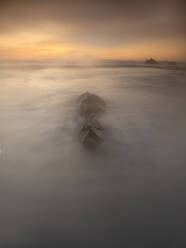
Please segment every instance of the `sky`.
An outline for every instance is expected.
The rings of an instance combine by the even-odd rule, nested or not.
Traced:
[[[0,0],[0,60],[22,60],[75,59],[84,59],[88,60],[101,59],[112,59],[143,60],[152,57],[158,60],[167,60],[186,61],[186,36],[184,31],[184,27],[186,22],[185,15],[185,11],[186,7],[183,0],[108,0],[33,0]]]

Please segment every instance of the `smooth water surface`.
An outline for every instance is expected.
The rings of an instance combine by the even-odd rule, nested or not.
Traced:
[[[37,69],[5,68],[0,70],[0,232],[0,247],[5,248],[54,247],[65,248],[77,247],[84,248],[124,247],[128,248],[151,247],[185,247],[186,195],[186,82],[186,72],[147,68],[49,68]],[[79,143],[77,136],[79,124],[77,97],[86,91],[97,94],[107,102],[107,111],[101,120],[105,128],[105,140],[95,151],[86,151]]]

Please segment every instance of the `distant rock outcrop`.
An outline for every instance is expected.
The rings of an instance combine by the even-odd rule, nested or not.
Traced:
[[[149,59],[148,59],[144,62],[147,64],[159,64],[155,59],[151,58]]]
[[[174,61],[168,61],[168,65],[172,65],[176,66],[178,64]]]

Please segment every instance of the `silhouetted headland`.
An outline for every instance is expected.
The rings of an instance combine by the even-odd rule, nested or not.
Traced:
[[[159,64],[159,62],[152,58],[148,59],[144,62],[147,64]]]

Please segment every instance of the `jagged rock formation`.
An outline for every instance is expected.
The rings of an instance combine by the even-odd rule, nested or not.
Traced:
[[[148,59],[144,62],[147,64],[159,64],[157,61],[152,58]]]
[[[100,124],[99,118],[105,111],[106,104],[105,103],[101,98],[94,94],[92,94],[88,92],[87,92],[83,94],[78,98],[80,117],[81,116],[82,120],[82,124],[79,130],[79,139],[81,143],[87,147],[92,148],[98,145],[102,140],[104,131],[104,127]]]

